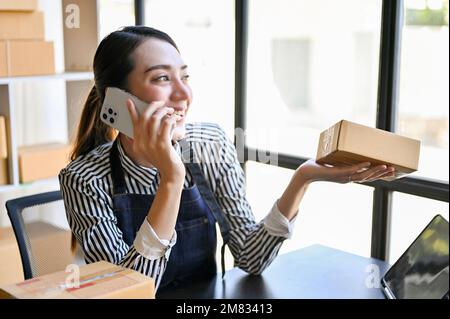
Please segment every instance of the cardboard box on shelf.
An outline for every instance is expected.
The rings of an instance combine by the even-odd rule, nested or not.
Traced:
[[[0,159],[4,159],[7,158],[8,154],[7,145],[6,126],[6,118],[0,115]]]
[[[0,298],[35,299],[125,299],[132,298],[153,299],[155,295],[154,283],[153,279],[133,270],[125,268],[103,261],[79,267],[80,278],[78,282],[76,280],[75,272],[66,272],[64,271],[35,278],[12,285],[4,286],[0,288]]]
[[[24,280],[22,265],[21,259],[17,243],[12,227],[1,227],[0,232],[0,285],[6,285],[16,283]]]
[[[4,77],[8,75],[8,65],[6,51],[6,41],[1,41],[0,39],[0,77]]]
[[[30,146],[23,146],[18,148],[19,158],[19,174],[20,182],[28,182],[40,179],[55,177],[59,174],[60,170],[68,164],[69,160],[69,154],[71,147],[70,145],[55,143],[51,143],[49,144],[42,144]]]
[[[396,171],[396,176],[384,179],[388,181],[402,177],[417,170],[418,168],[420,149],[420,141],[382,130],[358,124],[346,120],[342,120],[321,133],[317,152],[316,161],[321,164],[342,165],[349,165],[368,161],[375,165],[385,164],[395,167]]]
[[[44,40],[44,17],[43,13],[38,11],[30,12],[8,12],[0,11],[0,40],[12,40],[10,39],[19,40]]]
[[[0,55],[0,60],[3,59],[4,61],[0,61],[0,76],[17,76],[40,75],[54,74],[55,72],[54,49],[53,42],[40,41],[36,40],[10,40],[6,41],[0,41],[0,50],[4,50]],[[5,67],[1,65],[6,65],[6,73],[5,71]]]
[[[4,159],[0,158],[0,185],[4,185],[9,183],[8,164],[8,159],[6,158]]]
[[[37,0],[19,0],[21,1],[13,0],[0,0],[0,11],[32,11],[37,10]]]

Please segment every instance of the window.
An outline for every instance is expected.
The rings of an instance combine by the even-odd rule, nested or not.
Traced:
[[[290,109],[294,111],[310,107],[309,96],[309,69],[311,57],[311,44],[309,39],[273,39],[271,46],[272,52],[272,62],[274,83],[281,94],[284,104]]]
[[[318,182],[310,185],[301,203],[298,215],[295,223],[293,237],[285,242],[280,250],[280,254],[315,244],[321,244],[368,257],[370,256],[371,248],[372,195],[374,190],[369,187],[363,187],[356,184],[343,185],[324,182]],[[275,201],[280,197],[295,171],[279,167],[248,161],[246,165],[247,189],[247,197],[258,222],[267,215]]]
[[[346,119],[370,126],[375,126],[377,105],[378,71],[382,1],[333,1],[283,0],[275,2],[268,0],[249,0],[248,46],[246,143],[249,147],[314,159],[320,132],[342,119]],[[352,252],[361,255],[370,256],[371,248],[372,203],[373,189],[356,185],[343,185],[331,183],[314,183],[309,188],[302,202],[293,237],[282,246],[281,253],[317,243]],[[286,187],[294,171],[247,161],[246,165],[248,197],[257,218],[262,219]]]
[[[441,180],[448,183],[449,179],[448,165],[449,161],[449,71],[449,32],[448,23],[449,15],[448,10],[449,2],[438,0],[405,0],[405,23],[402,36],[400,85],[398,111],[397,133],[417,139],[422,140],[419,169],[414,175]]]
[[[233,139],[234,127],[234,1],[222,0],[213,1],[203,0],[186,1],[180,0],[147,0],[145,6],[145,20],[147,26],[154,27],[168,33],[177,44],[184,60],[189,67],[190,83],[193,91],[194,99],[190,109],[188,120],[192,122],[212,122],[220,124],[225,130],[231,139]]]
[[[444,202],[429,199],[395,192],[393,198],[393,202],[391,224],[391,232],[389,262],[394,263],[415,239],[436,214],[441,214],[448,222],[449,218],[449,204]]]
[[[249,0],[247,104],[247,146],[306,157],[315,157],[320,132],[342,119],[352,120],[366,125],[375,126],[378,77],[378,67],[382,1],[359,1],[355,0],[333,1],[283,0],[279,1],[261,0]]]
[[[134,0],[100,0],[97,5],[99,6],[99,25],[98,23],[99,31],[99,40],[103,39],[109,33],[117,30],[122,27],[136,24],[135,23],[134,10]]]

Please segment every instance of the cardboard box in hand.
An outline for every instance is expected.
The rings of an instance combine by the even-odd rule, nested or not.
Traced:
[[[316,163],[335,165],[350,165],[368,161],[375,165],[386,165],[395,167],[396,173],[397,174],[393,177],[383,179],[389,181],[402,177],[415,171],[417,171],[418,167],[420,151],[420,141],[382,130],[358,124],[345,120],[341,120],[330,128],[322,132],[320,136],[316,159]]]

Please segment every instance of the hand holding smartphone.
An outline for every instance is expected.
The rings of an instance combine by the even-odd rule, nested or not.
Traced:
[[[132,100],[139,115],[148,107],[149,103],[142,101],[134,95],[115,87],[107,87],[105,94],[105,98],[102,107],[100,117],[103,122],[131,138],[133,138],[133,131],[134,131],[132,119],[126,106],[128,98]]]

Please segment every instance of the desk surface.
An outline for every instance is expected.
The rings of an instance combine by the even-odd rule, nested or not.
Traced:
[[[169,291],[159,293],[156,298],[204,298],[219,299],[223,298],[250,299],[271,298],[275,299],[282,298],[288,299],[311,298],[331,298],[384,299],[384,295],[380,288],[367,288],[366,281],[370,284],[371,278],[382,277],[389,268],[389,264],[376,259],[362,257],[339,250],[319,245],[314,245],[299,250],[278,256],[270,266],[265,270],[261,276],[252,276],[237,268],[227,271],[223,282],[220,274],[207,281],[199,282],[186,286],[181,286]],[[379,280],[371,282],[377,284]]]

